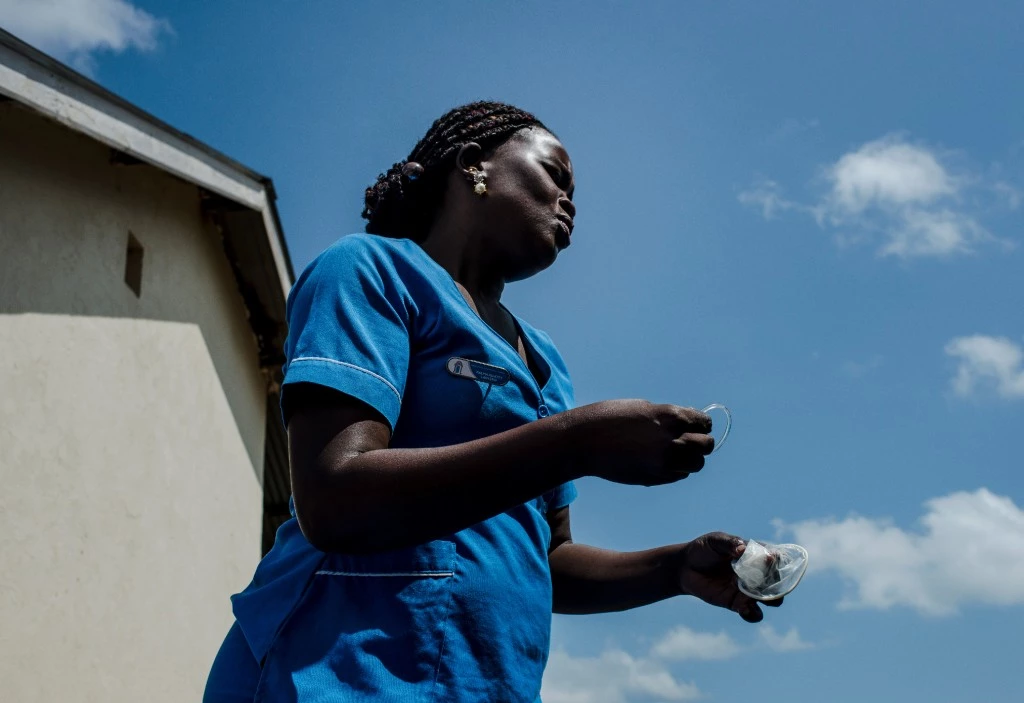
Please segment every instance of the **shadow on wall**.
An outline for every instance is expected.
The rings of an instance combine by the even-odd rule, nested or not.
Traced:
[[[284,437],[275,403],[284,327],[269,318],[283,319],[283,309],[266,312],[240,268],[259,269],[264,237],[247,235],[262,226],[260,214],[204,193],[200,188],[128,157],[11,102],[0,102],[0,314],[33,313],[191,323],[199,328],[258,481],[263,485],[265,460],[279,462]],[[273,479],[275,504],[287,501],[287,462]],[[93,351],[65,339],[70,362]]]

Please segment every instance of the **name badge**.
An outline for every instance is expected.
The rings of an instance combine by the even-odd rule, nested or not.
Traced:
[[[501,386],[507,384],[511,377],[509,371],[501,367],[463,358],[453,357],[447,361],[447,369],[449,373],[456,377],[474,380],[493,385]]]

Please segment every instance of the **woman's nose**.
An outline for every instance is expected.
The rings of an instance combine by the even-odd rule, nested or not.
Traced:
[[[576,208],[573,202],[567,198],[564,197],[559,199],[559,204],[568,215],[572,218],[574,218],[576,213]]]

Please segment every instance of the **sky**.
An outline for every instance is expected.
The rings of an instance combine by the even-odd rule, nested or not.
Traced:
[[[734,413],[733,434],[702,472],[674,486],[635,489],[583,478],[572,512],[575,541],[616,549],[638,549],[687,540],[712,530],[806,546],[812,564],[800,587],[758,625],[682,597],[617,615],[555,617],[545,703],[637,703],[693,700],[998,702],[1019,700],[1020,654],[1024,646],[1024,351],[1024,5],[1014,2],[548,2],[414,2],[71,0],[0,0],[0,26],[72,65],[138,106],[274,179],[286,239],[297,271],[339,236],[361,230],[362,191],[390,164],[403,158],[434,119],[454,105],[483,97],[512,102],[536,114],[559,135],[574,160],[578,213],[572,246],[544,273],[508,288],[505,302],[514,312],[552,334],[569,366],[580,403],[631,396],[692,406],[724,402]]]

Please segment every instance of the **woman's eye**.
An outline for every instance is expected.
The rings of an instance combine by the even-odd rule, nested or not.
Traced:
[[[550,165],[544,165],[547,171],[555,183],[560,188],[565,189],[568,185],[568,179],[567,174],[558,168]]]

